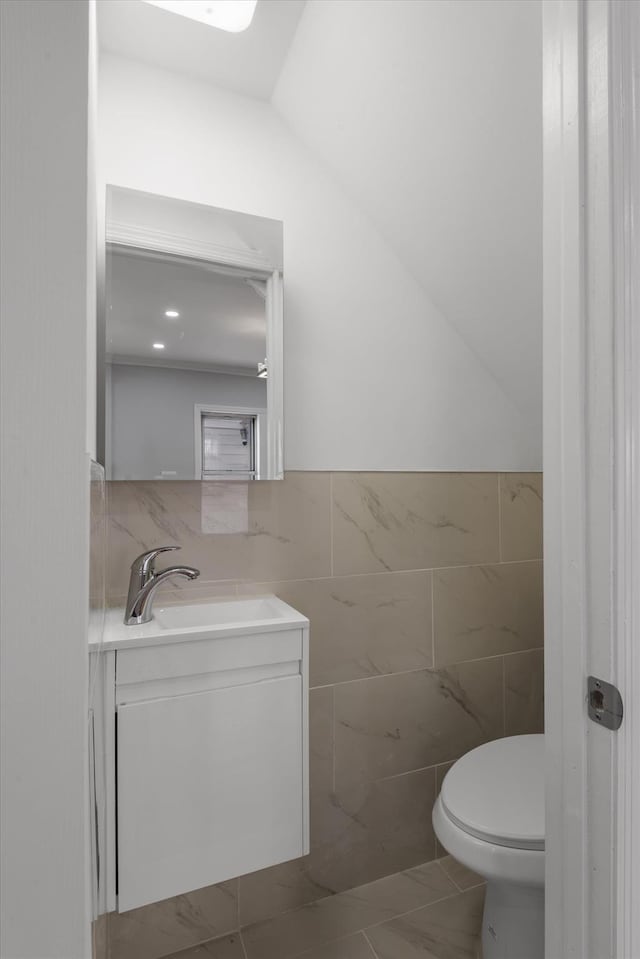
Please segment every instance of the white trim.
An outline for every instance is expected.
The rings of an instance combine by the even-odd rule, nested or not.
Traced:
[[[218,366],[196,361],[157,360],[153,357],[129,356],[108,353],[105,357],[105,365],[128,366],[137,366],[168,369],[176,369],[194,372],[216,373],[221,375],[240,376],[255,378],[257,376],[256,367],[246,367]]]
[[[96,671],[95,709],[94,714],[96,730],[96,753],[98,841],[101,865],[99,880],[98,911],[100,915],[114,911],[116,906],[117,871],[115,769],[116,762],[114,717],[115,711],[115,691],[116,657],[115,651],[101,649],[90,653],[90,660],[97,658],[99,663],[91,665]]]
[[[640,707],[640,653],[638,647],[640,616],[640,293],[638,224],[640,217],[640,4],[619,0],[547,0],[543,6],[544,28],[545,227],[544,231],[545,415],[545,638],[547,765],[546,954],[554,959],[637,959],[640,955]],[[626,712],[620,731],[611,733],[587,720],[585,680],[590,671],[620,686]]]
[[[103,442],[103,449],[105,477],[108,481],[112,478],[113,456],[113,446],[112,442],[113,424],[113,395],[112,366],[103,361],[102,365],[103,369],[102,385],[104,409]]]
[[[193,238],[148,227],[117,221],[109,220],[106,229],[106,241],[113,244],[198,259],[234,267],[271,273],[274,268],[269,259],[258,252],[244,248],[228,247]]]
[[[587,959],[586,907],[586,759],[584,719],[586,550],[585,541],[584,367],[583,158],[582,77],[583,7],[575,0],[551,0],[543,4],[543,59],[544,207],[543,244],[544,292],[544,458],[545,483],[544,526],[546,798],[546,955],[555,959]]]
[[[612,94],[611,101],[613,249],[614,279],[615,423],[614,447],[616,507],[614,529],[616,581],[615,590],[614,651],[617,663],[618,683],[624,701],[624,720],[617,738],[617,957],[640,957],[640,755],[638,749],[640,742],[640,564],[640,119],[640,4],[613,0],[610,7],[611,27]]]
[[[267,435],[267,479],[284,479],[283,443],[284,399],[284,354],[283,331],[284,327],[283,306],[283,286],[281,274],[275,269],[266,283],[266,351],[268,372],[267,383],[267,406],[268,410]]]
[[[585,437],[585,477],[586,499],[585,532],[587,590],[585,608],[584,682],[589,674],[616,683],[612,651],[612,513],[614,502],[612,442],[614,382],[611,241],[610,103],[609,0],[590,0],[582,5],[584,21],[582,99],[584,188],[583,239],[585,262],[584,299],[584,404],[582,427]],[[584,835],[588,840],[584,850],[585,956],[589,959],[608,959],[615,956],[615,778],[613,774],[616,734],[595,724],[582,715],[581,719],[586,765],[585,772]],[[565,753],[565,761],[571,762],[571,752]]]
[[[264,280],[258,280],[250,277],[246,279],[247,284],[259,295],[264,302],[267,296],[266,283]]]
[[[223,414],[256,416],[255,454],[255,479],[272,478],[268,476],[263,478],[261,440],[264,431],[267,427],[268,413],[266,408],[227,406],[212,403],[194,405],[194,434],[195,468],[194,479],[202,481],[202,428],[201,421],[203,413],[212,415]]]

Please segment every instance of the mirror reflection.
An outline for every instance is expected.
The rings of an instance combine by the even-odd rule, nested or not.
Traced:
[[[109,191],[107,211],[105,359],[104,370],[105,467],[108,478],[118,480],[245,480],[281,478],[282,472],[282,356],[282,226],[280,222],[111,187]]]

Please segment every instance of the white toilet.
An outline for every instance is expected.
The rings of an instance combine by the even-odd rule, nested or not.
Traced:
[[[483,959],[544,959],[544,782],[543,735],[527,735],[506,738],[482,745],[459,759],[446,774],[433,811],[434,830],[442,846],[459,861],[486,879],[487,887],[482,930]]]

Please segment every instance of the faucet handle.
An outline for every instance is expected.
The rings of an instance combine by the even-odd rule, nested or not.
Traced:
[[[144,583],[154,573],[155,559],[159,554],[168,551],[178,550],[182,547],[173,545],[169,546],[159,547],[145,552],[136,557],[131,566],[132,573],[138,573]]]

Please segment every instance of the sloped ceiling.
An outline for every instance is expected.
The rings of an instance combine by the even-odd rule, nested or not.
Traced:
[[[262,0],[258,4],[250,28],[240,33],[229,33],[136,0],[99,0],[97,7],[100,46],[103,50],[211,82],[229,90],[269,101],[306,0]]]
[[[293,131],[311,148],[378,228],[447,320],[452,323],[497,383],[523,413],[526,427],[539,436],[541,428],[542,164],[541,96],[541,6],[539,0],[380,0],[371,2],[309,0],[271,101]]]

